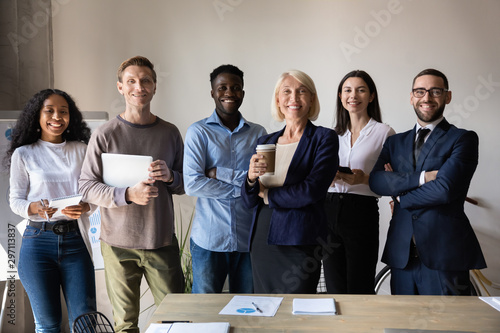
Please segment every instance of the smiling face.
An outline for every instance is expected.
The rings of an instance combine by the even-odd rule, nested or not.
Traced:
[[[443,92],[443,95],[439,97],[433,97],[428,91],[422,98],[416,98],[412,92],[410,102],[413,106],[419,121],[420,125],[424,126],[435,121],[443,116],[445,105],[450,103],[451,99],[451,91]],[[433,88],[440,88],[445,89],[444,80],[440,77],[432,75],[424,75],[415,79],[413,89],[421,88],[427,90]]]
[[[40,112],[39,120],[41,131],[41,140],[55,143],[59,143],[63,142],[62,135],[69,125],[70,119],[69,107],[65,98],[56,94],[52,94],[44,102]]]
[[[339,94],[343,107],[350,113],[357,113],[368,114],[367,109],[369,103],[374,99],[374,94],[370,92],[367,84],[362,78],[358,77],[350,77],[343,83],[342,90]]]
[[[223,118],[237,114],[242,103],[244,96],[243,84],[241,78],[235,74],[225,73],[220,73],[215,79],[212,84],[211,95],[215,103],[216,111],[220,118]]]
[[[137,66],[133,65],[128,67],[123,71],[122,78],[122,82],[118,81],[117,83],[117,87],[119,91],[124,97],[128,107],[133,107],[142,108],[150,104],[156,90],[156,86],[151,69],[145,66]]]
[[[308,114],[313,103],[314,94],[304,85],[292,76],[289,75],[283,79],[282,83],[279,89],[276,97],[280,112],[284,115],[285,120],[299,120],[308,119]]]

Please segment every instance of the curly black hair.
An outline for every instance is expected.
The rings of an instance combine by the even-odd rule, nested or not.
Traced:
[[[12,138],[9,150],[7,151],[5,164],[9,167],[13,152],[19,147],[35,143],[41,137],[40,116],[40,110],[42,109],[44,101],[52,95],[57,95],[61,96],[65,99],[69,106],[70,120],[67,130],[62,135],[63,140],[68,141],[80,141],[87,144],[90,138],[91,130],[83,119],[82,114],[71,97],[66,92],[56,89],[45,89],[35,94],[25,105],[13,129],[11,137]]]

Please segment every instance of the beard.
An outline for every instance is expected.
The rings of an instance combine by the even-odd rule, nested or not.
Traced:
[[[419,105],[413,107],[417,116],[420,121],[427,123],[431,123],[441,118],[443,115],[445,107],[444,103],[440,108],[436,109],[436,111],[432,114],[426,114],[422,112],[419,111],[418,106]]]

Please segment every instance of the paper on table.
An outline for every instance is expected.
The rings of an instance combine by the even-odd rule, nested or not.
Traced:
[[[168,324],[152,323],[147,329],[145,333],[168,333],[172,325],[173,324]]]
[[[478,297],[482,300],[494,308],[498,311],[500,311],[500,297]]]
[[[212,322],[210,323],[178,323],[168,324],[152,323],[146,331],[145,333],[197,333],[201,332],[206,333],[228,333],[231,325],[227,322]]]
[[[272,297],[250,296],[234,296],[229,302],[218,314],[225,315],[233,315],[256,316],[264,316],[271,317],[275,315],[284,297]],[[258,311],[259,308],[262,311]]]
[[[335,300],[333,298],[307,299],[293,298],[293,309],[292,313],[296,315],[297,314],[312,315],[336,315],[337,313],[335,304]]]
[[[69,206],[78,205],[82,199],[82,195],[78,194],[73,195],[64,197],[56,198],[49,200],[49,207],[59,209],[53,214],[52,218],[56,217],[65,216],[65,215],[61,213],[61,210]]]

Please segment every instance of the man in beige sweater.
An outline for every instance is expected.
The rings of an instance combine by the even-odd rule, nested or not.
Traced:
[[[183,144],[182,137],[176,126],[161,119],[151,113],[150,104],[156,90],[156,75],[153,64],[146,58],[137,56],[125,61],[119,66],[117,88],[125,98],[126,106],[125,111],[94,131],[89,143],[79,182],[79,188],[86,201],[101,206],[101,249],[104,261],[107,292],[112,305],[116,332],[139,332],[138,323],[141,278],[145,275],[157,306],[167,293],[183,292],[184,282],[179,255],[179,249],[174,230],[174,214],[172,194],[184,194],[183,179]],[[153,160],[149,169],[149,179],[125,188],[109,186],[103,182],[102,153],[114,153],[152,156]]]

